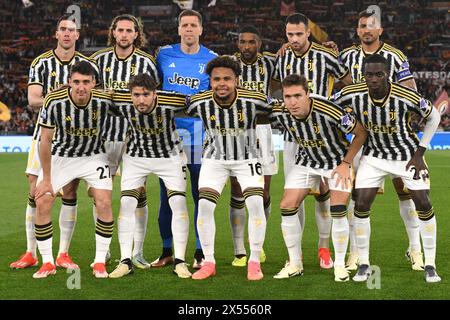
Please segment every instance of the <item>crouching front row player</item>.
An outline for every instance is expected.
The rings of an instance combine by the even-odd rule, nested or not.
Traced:
[[[345,258],[349,237],[349,226],[347,218],[347,204],[352,188],[352,171],[351,164],[354,157],[364,143],[367,137],[367,133],[351,112],[347,112],[327,99],[308,92],[308,82],[305,77],[294,74],[286,77],[282,82],[283,104],[274,107],[271,117],[271,121],[280,123],[298,144],[296,162],[289,174],[285,179],[285,188],[282,200],[280,205],[282,217],[282,230],[284,239],[289,255],[289,261],[274,278],[279,279],[294,277],[302,274],[303,270],[301,255],[301,236],[302,230],[298,214],[298,208],[311,189],[322,180],[327,184],[330,191],[330,208],[332,219],[332,237],[335,254],[334,275],[337,282],[349,281],[349,275],[345,267]],[[344,136],[349,133],[353,133],[355,137],[350,144]]]

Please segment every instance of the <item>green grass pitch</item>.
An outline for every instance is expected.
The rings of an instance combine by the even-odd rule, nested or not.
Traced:
[[[372,212],[371,264],[381,267],[381,289],[368,289],[366,283],[334,283],[333,270],[320,270],[317,257],[317,232],[314,216],[313,198],[307,198],[306,226],[303,243],[305,276],[282,280],[273,279],[273,275],[279,271],[288,256],[281,234],[279,204],[283,189],[283,174],[272,177],[272,213],[268,224],[265,243],[267,262],[262,265],[265,276],[262,281],[250,282],[246,280],[246,268],[231,267],[233,256],[231,234],[228,215],[229,186],[226,187],[219,202],[215,215],[217,229],[216,240],[217,276],[205,281],[194,281],[190,279],[178,279],[169,267],[161,269],[137,270],[134,275],[119,279],[94,279],[89,266],[95,254],[94,228],[90,201],[87,197],[83,183],[78,194],[78,219],[72,242],[70,254],[81,267],[80,289],[69,290],[66,283],[71,275],[59,268],[55,276],[44,279],[33,279],[32,275],[36,268],[21,270],[9,270],[9,263],[16,259],[26,248],[24,217],[27,195],[27,183],[23,172],[26,165],[26,154],[1,154],[0,207],[1,220],[0,227],[0,299],[156,299],[160,300],[229,299],[271,299],[275,300],[328,299],[450,299],[450,219],[448,211],[450,188],[450,151],[429,151],[427,157],[432,179],[431,197],[436,212],[438,227],[437,256],[437,269],[443,280],[440,284],[426,284],[422,272],[412,271],[404,256],[407,245],[407,238],[398,210],[398,201],[393,193],[392,184],[387,180],[385,195],[377,197]],[[159,205],[159,189],[155,178],[151,177],[149,181],[148,194],[150,215],[144,251],[147,260],[153,260],[160,254],[161,244],[157,223],[157,209]],[[60,201],[58,198],[52,215],[55,227],[53,247],[56,255],[59,236],[57,224]],[[195,245],[192,214],[190,239],[187,252],[187,262],[191,264]],[[120,259],[116,225],[111,248],[113,260]],[[114,213],[117,218],[119,203],[119,184],[116,180],[113,201]],[[192,198],[187,204],[192,211]],[[112,272],[113,264],[107,269]]]

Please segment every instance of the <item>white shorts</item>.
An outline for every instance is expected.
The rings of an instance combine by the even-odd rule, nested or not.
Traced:
[[[260,155],[259,157],[259,161],[262,165],[263,175],[271,176],[277,174],[278,172],[277,160],[272,139],[272,130],[270,124],[257,124],[256,127],[256,134],[258,141],[259,151]]]
[[[121,190],[130,190],[137,189],[144,186],[148,175],[154,174],[164,181],[165,186],[168,190],[186,192],[186,158],[183,152],[183,154],[166,158],[150,158],[132,157],[124,153],[121,181]]]
[[[51,181],[53,189],[55,192],[61,189],[73,180],[78,179],[84,180],[92,188],[108,190],[112,190],[113,185],[106,154],[100,154],[87,157],[76,157],[72,158],[66,157],[52,156],[51,163]],[[42,170],[38,178],[38,184],[43,178]]]
[[[126,147],[126,142],[122,141],[105,141],[104,144],[105,150],[108,157],[109,165],[110,165],[111,175],[116,175],[118,169],[122,160],[122,157],[125,151]]]
[[[41,170],[41,165],[39,155],[39,141],[33,139],[29,150],[28,155],[27,167],[25,171],[26,174],[29,175],[39,176],[39,174]]]
[[[200,171],[199,180],[199,189],[204,188],[210,188],[215,190],[220,193],[222,193],[223,188],[230,176],[236,177],[241,187],[241,190],[244,191],[248,188],[264,188],[264,176],[262,170],[262,165],[255,159],[251,160],[235,161],[218,160],[208,159],[203,159]]]
[[[363,148],[361,148],[355,156],[352,164],[354,172],[356,172],[356,176],[358,173],[358,171],[362,155]],[[377,192],[377,194],[384,194],[385,180],[383,179],[382,183]]]
[[[399,177],[403,180],[405,187],[411,190],[430,190],[430,183],[429,179],[424,180],[421,178],[417,180],[413,179],[414,172],[406,170],[407,161],[389,160],[381,159],[370,156],[362,156],[356,178],[355,189],[380,187],[383,183],[386,176],[391,176],[391,178],[395,178]]]
[[[299,166],[295,164],[296,160],[296,156],[298,149],[298,145],[296,142],[284,141],[283,161],[284,165],[284,169],[285,183],[287,180],[287,176],[288,178],[292,169]],[[318,182],[311,187],[310,194],[315,195],[320,195],[320,180],[319,178]]]
[[[309,189],[313,190],[319,186],[321,181],[327,181],[330,190],[340,191],[345,192],[351,193],[352,189],[352,184],[348,184],[346,189],[342,189],[342,183],[336,187],[336,179],[330,177],[333,170],[325,169],[316,169],[303,166],[299,165],[295,165],[291,170],[290,173],[285,180],[285,189]]]
[[[283,157],[284,173],[285,178],[288,177],[290,171],[295,165],[297,149],[298,149],[298,145],[296,142],[284,141],[283,153]]]

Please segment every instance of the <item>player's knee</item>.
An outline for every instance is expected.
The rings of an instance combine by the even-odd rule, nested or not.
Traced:
[[[52,197],[48,195],[45,195],[35,200],[37,211],[37,215],[41,216],[45,216],[51,214],[51,208],[53,203],[53,199]]]
[[[122,196],[120,201],[121,203],[121,207],[128,208],[134,206],[136,207],[136,203],[137,199],[133,197],[127,196]]]
[[[243,197],[241,187],[236,177],[232,177],[230,178],[231,190],[231,195],[234,197],[240,198]]]
[[[414,200],[414,203],[417,211],[428,211],[431,209],[432,205],[428,197],[419,197]]]
[[[295,206],[295,203],[294,203],[288,199],[283,198],[280,203],[280,209],[287,209],[291,208]]]
[[[98,213],[104,215],[112,212],[112,202],[110,198],[108,197],[102,197],[95,199],[95,200],[97,211]]]
[[[359,195],[357,199],[356,200],[354,210],[357,211],[361,212],[365,212],[370,210],[370,205],[368,199],[367,199],[363,196]]]

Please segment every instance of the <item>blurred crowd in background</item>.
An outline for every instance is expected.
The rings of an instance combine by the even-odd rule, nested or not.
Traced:
[[[195,0],[193,8],[201,12],[204,19],[204,31],[201,40],[204,45],[220,54],[230,54],[237,50],[236,43],[238,29],[244,25],[252,24],[262,33],[264,51],[276,52],[286,40],[284,26],[286,8],[304,13],[324,31],[328,34],[328,39],[337,43],[340,50],[359,42],[356,33],[358,13],[374,3],[369,1],[308,1],[274,0]],[[0,121],[0,134],[17,134],[32,135],[37,116],[28,105],[26,92],[29,66],[34,58],[56,45],[54,37],[56,20],[66,11],[68,5],[66,0],[47,1],[43,0],[33,0],[31,7],[25,7],[22,1],[0,1],[0,100],[9,110],[11,117],[9,121]],[[381,7],[383,32],[382,40],[402,50],[408,58],[420,93],[433,102],[443,91],[450,92],[450,11],[444,2],[387,0],[376,4]],[[144,50],[153,54],[158,46],[179,42],[177,31],[177,17],[181,9],[171,1],[162,1],[100,0],[98,1],[74,1],[81,9],[81,33],[76,49],[88,55],[107,45],[108,29],[114,16],[124,13],[131,13],[140,18],[144,25],[147,42]],[[450,118],[448,114],[442,116],[440,130],[450,131]]]

